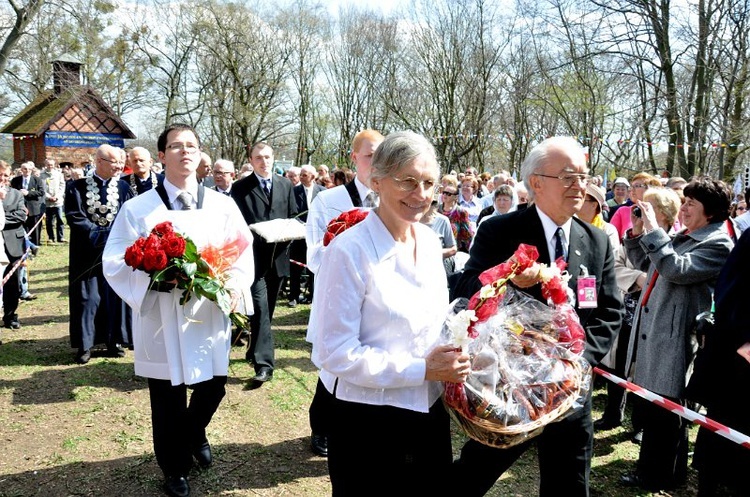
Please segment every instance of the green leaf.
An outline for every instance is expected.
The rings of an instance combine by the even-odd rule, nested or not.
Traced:
[[[196,274],[196,271],[197,267],[196,263],[190,262],[186,262],[182,264],[182,269],[185,274],[188,278],[194,278]]]

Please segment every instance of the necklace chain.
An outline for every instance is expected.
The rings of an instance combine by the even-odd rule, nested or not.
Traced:
[[[87,187],[86,198],[87,212],[91,215],[92,221],[100,226],[106,226],[112,222],[118,210],[119,204],[118,179],[112,178],[108,181],[106,193],[107,193],[106,204],[101,204],[101,192],[99,186],[92,176],[87,176],[85,179]]]
[[[138,194],[135,177],[135,173],[130,175],[129,179],[131,190],[136,197]],[[150,177],[152,188],[157,188],[157,181],[156,176],[152,171]]]

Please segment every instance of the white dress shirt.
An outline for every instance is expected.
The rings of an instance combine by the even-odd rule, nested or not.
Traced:
[[[545,234],[545,238],[547,241],[550,261],[554,264],[554,260],[556,241],[556,237],[555,235],[558,227],[562,227],[564,238],[562,242],[564,255],[567,256],[570,237],[570,233],[572,222],[572,218],[568,219],[562,226],[558,226],[547,214],[537,207],[537,211],[543,226]]]
[[[312,355],[313,362],[321,369],[320,377],[327,389],[343,400],[373,405],[388,405],[425,413],[439,398],[442,388],[439,382],[425,381],[426,356],[438,343],[448,301],[447,284],[442,262],[442,249],[435,233],[428,227],[417,222],[414,226],[416,241],[416,263],[413,251],[403,244],[396,242],[375,212],[371,211],[365,220],[338,236],[328,247],[323,256],[323,267],[336,269],[316,274],[316,293],[309,325],[315,338]]]

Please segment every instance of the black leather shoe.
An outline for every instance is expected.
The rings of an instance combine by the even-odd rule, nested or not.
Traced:
[[[212,454],[210,444],[206,441],[198,448],[193,450],[193,455],[198,464],[201,468],[205,469],[211,466],[212,462]]]
[[[621,426],[622,422],[605,418],[601,418],[596,420],[593,425],[595,430],[599,430],[604,431],[613,429]]]
[[[311,448],[313,453],[321,457],[328,457],[328,443],[326,435],[318,435],[314,433],[311,436]]]
[[[125,350],[121,345],[117,344],[116,345],[109,347],[108,346],[107,352],[109,357],[124,357],[127,355],[126,354]]]
[[[91,355],[90,350],[87,350],[83,351],[79,351],[77,355],[76,356],[76,362],[79,364],[86,364],[90,361]]]
[[[637,487],[650,492],[658,492],[661,490],[668,490],[676,487],[673,485],[659,485],[645,479],[636,472],[628,473],[621,475],[620,482],[623,486],[632,487]]]
[[[182,476],[166,475],[163,487],[166,494],[171,497],[188,497],[190,494],[190,488],[186,477]]]
[[[251,390],[259,388],[265,383],[271,380],[273,376],[273,371],[268,368],[264,368],[257,372],[248,385],[247,389]]]
[[[4,322],[4,327],[7,328],[11,329],[16,330],[21,328],[20,322],[17,320],[10,320],[12,321],[8,321]]]

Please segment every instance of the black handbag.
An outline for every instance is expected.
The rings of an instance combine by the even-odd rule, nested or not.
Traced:
[[[695,320],[694,331],[699,347],[693,365],[693,371],[686,388],[685,396],[687,400],[693,401],[703,406],[709,406],[716,385],[715,381],[716,367],[712,358],[715,345],[715,324],[713,312],[707,311],[698,315]]]

